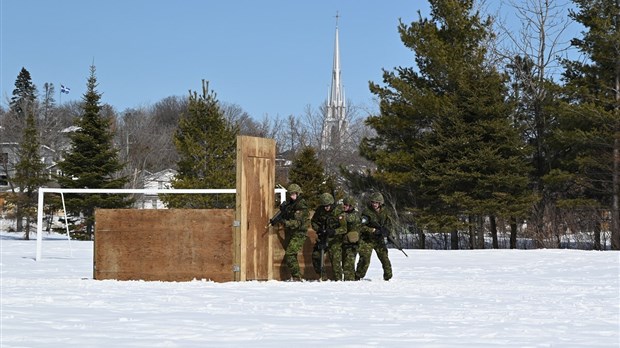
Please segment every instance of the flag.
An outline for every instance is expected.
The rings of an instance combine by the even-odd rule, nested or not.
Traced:
[[[69,87],[65,87],[65,86],[61,84],[61,93],[69,94],[70,90],[70,88]]]

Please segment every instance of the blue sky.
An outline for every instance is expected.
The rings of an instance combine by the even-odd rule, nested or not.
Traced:
[[[210,87],[222,102],[237,104],[255,118],[295,115],[303,115],[308,105],[315,109],[325,101],[330,84],[337,12],[341,56],[342,80],[347,101],[362,108],[362,116],[378,109],[368,88],[369,81],[382,83],[382,69],[392,70],[398,66],[414,66],[413,53],[402,44],[397,29],[399,19],[408,24],[418,19],[417,11],[428,17],[428,2],[407,0],[374,1],[368,0],[317,0],[309,1],[275,0],[256,1],[244,0],[215,1],[199,0],[108,0],[104,1],[82,0],[0,0],[1,31],[0,54],[0,104],[6,108],[20,70],[24,66],[41,92],[44,82],[55,83],[57,102],[80,100],[85,90],[90,66],[94,61],[103,102],[114,106],[117,111],[151,105],[168,96],[187,96],[189,90],[200,91],[202,79],[210,81]],[[60,94],[60,84],[71,88],[70,94]],[[513,17],[504,6],[501,15],[509,19]],[[493,7],[501,2],[491,1]]]
[[[382,68],[391,69],[400,65],[411,66],[413,55],[401,42],[397,31],[398,19],[410,24],[416,17],[419,9],[427,16],[428,4],[424,1],[393,0],[386,2],[361,0],[353,1],[316,0],[312,1],[214,1],[194,0],[172,1],[155,0],[109,1],[75,0],[52,1],[44,0],[1,0],[1,103],[6,107],[21,67],[26,67],[40,91],[45,82],[55,83],[57,103],[61,84],[71,88],[70,94],[62,94],[61,101],[80,100],[85,90],[90,66],[94,62],[103,102],[119,110],[153,104],[167,96],[186,96],[189,90],[201,90],[201,79],[206,79],[221,101],[239,105],[253,117],[302,115],[307,105],[317,108],[326,98],[330,83],[337,12],[341,55],[342,77],[346,98],[354,104],[376,109],[367,85],[369,81],[381,82]]]

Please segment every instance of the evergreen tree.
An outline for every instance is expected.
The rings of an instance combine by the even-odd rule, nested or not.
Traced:
[[[564,189],[566,193],[560,202],[564,207],[575,209],[595,209],[600,211],[600,220],[592,230],[598,231],[605,220],[610,222],[612,250],[620,250],[619,182],[620,160],[620,0],[605,1],[595,0],[573,0],[578,8],[578,12],[571,12],[570,16],[587,29],[582,38],[575,38],[570,42],[588,59],[584,60],[564,60],[565,97],[565,102],[559,122],[558,130],[554,133],[555,146],[562,155],[558,160],[558,166],[545,178],[551,183]],[[607,217],[606,212],[611,212],[611,218]]]
[[[30,72],[23,67],[22,68],[15,82],[15,88],[12,93],[13,95],[10,100],[10,107],[18,116],[20,121],[24,124],[28,113],[26,112],[36,100],[37,88],[32,82]]]
[[[431,19],[420,19],[408,26],[401,22],[399,30],[403,43],[415,52],[418,70],[405,67],[396,68],[396,72],[384,72],[383,78],[386,88],[372,82],[369,89],[380,98],[380,115],[369,117],[366,122],[378,133],[375,137],[365,138],[361,146],[361,153],[377,165],[376,177],[394,190],[403,192],[401,207],[415,209],[419,227],[436,232],[452,232],[456,238],[456,231],[479,227],[478,220],[485,216],[525,217],[534,196],[527,190],[529,168],[526,161],[527,147],[509,121],[511,106],[506,101],[506,77],[485,61],[486,50],[484,45],[490,35],[490,20],[482,20],[477,13],[472,13],[473,1],[431,0]],[[453,237],[453,248],[458,246]],[[478,217],[473,219],[463,218],[469,216]]]
[[[238,127],[226,121],[224,114],[219,105],[214,92],[208,92],[208,82],[203,80],[203,89],[200,95],[195,92],[190,92],[187,114],[180,118],[178,128],[174,136],[175,145],[180,158],[177,164],[179,172],[172,182],[172,187],[176,189],[216,189],[235,188],[236,182],[236,137],[239,131]],[[233,194],[212,195],[197,195],[167,195],[161,198],[170,208],[232,208],[236,202]]]
[[[10,112],[8,116],[8,121],[5,125],[4,132],[6,136],[3,140],[4,142],[13,141],[20,143],[22,141],[20,138],[24,133],[27,118],[30,113],[34,113],[36,108],[36,87],[32,82],[30,74],[23,66],[15,82],[15,88],[9,104],[10,108]],[[23,230],[23,217],[22,204],[16,206],[16,230],[20,232]],[[13,189],[12,178],[8,177],[9,174],[6,166],[4,166],[4,170]]]
[[[319,203],[319,195],[323,193],[331,193],[336,199],[338,195],[333,179],[325,174],[323,163],[319,161],[316,150],[308,146],[303,148],[293,161],[289,173],[289,183],[293,183],[298,184],[301,188],[306,201],[313,210]]]
[[[69,152],[65,154],[64,159],[58,165],[62,172],[61,176],[57,177],[58,182],[62,188],[122,188],[127,181],[126,177],[118,177],[117,174],[123,167],[118,158],[118,151],[112,144],[113,134],[110,126],[111,118],[102,116],[102,107],[100,103],[101,94],[96,91],[97,81],[95,73],[95,67],[91,65],[90,74],[87,83],[87,90],[84,95],[81,107],[83,113],[73,123],[78,129],[69,135],[71,144]],[[96,208],[118,208],[130,206],[131,202],[125,195],[91,194],[72,194],[66,196],[66,204],[68,212],[76,214],[83,214],[86,225],[86,238],[92,238],[94,219],[94,212]]]
[[[29,110],[26,120],[26,125],[20,146],[18,152],[18,162],[15,167],[15,172],[14,183],[19,188],[19,192],[15,196],[15,203],[21,219],[23,214],[26,218],[25,235],[25,239],[30,239],[30,226],[36,215],[36,211],[38,200],[38,188],[45,184],[47,180],[45,172],[44,164],[41,160],[40,151],[40,144],[37,132],[36,123],[33,110]]]

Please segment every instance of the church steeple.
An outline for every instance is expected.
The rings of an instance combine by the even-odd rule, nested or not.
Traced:
[[[338,25],[339,16],[337,12],[336,17],[336,26],[334,48],[333,66],[332,73],[331,86],[328,97],[327,104],[327,114],[323,124],[321,143],[321,149],[326,149],[339,147],[347,130],[346,118],[345,117],[346,107],[344,95],[344,90],[341,81],[340,58],[339,46]]]

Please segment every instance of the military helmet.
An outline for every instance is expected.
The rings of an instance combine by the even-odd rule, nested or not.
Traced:
[[[374,192],[376,193],[372,193],[369,198],[371,202],[377,202],[383,205],[384,203],[384,199],[382,194],[378,192]]]
[[[302,193],[302,191],[299,185],[293,183],[288,186],[287,190],[289,194],[292,193]]]
[[[343,200],[343,204],[351,206],[355,206],[356,202],[354,198],[351,196],[346,196]]]
[[[330,205],[334,203],[334,199],[332,195],[328,193],[324,193],[319,196],[319,201],[321,205]]]

